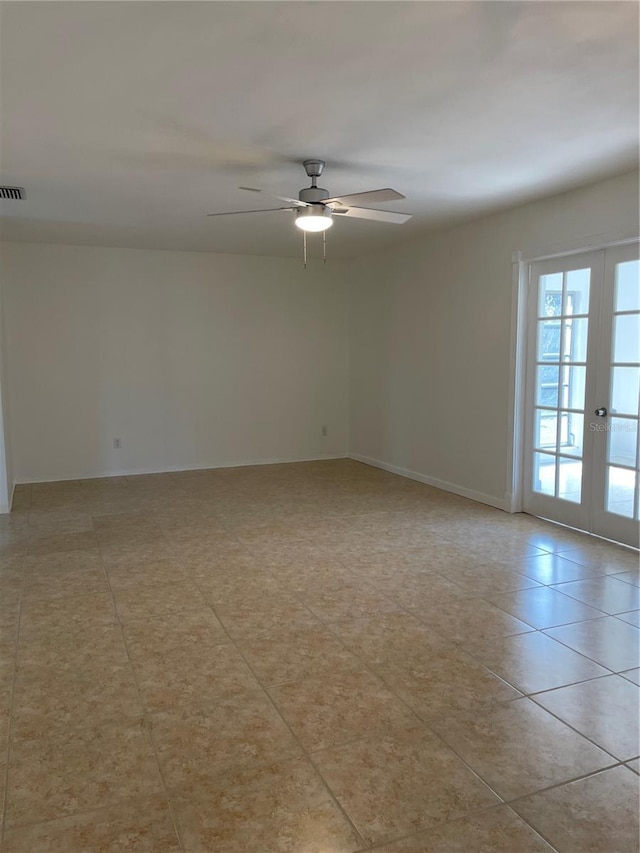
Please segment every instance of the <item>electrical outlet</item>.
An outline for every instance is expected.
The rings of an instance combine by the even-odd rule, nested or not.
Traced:
[[[121,447],[121,439],[119,438],[114,438],[113,443],[114,450],[115,449],[120,449]]]
[[[324,438],[325,437],[328,435],[328,427],[325,425],[323,425],[321,429],[321,434]]]

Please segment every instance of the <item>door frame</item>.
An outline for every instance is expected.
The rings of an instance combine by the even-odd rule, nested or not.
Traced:
[[[512,295],[509,386],[507,421],[508,430],[507,455],[507,472],[504,507],[507,512],[514,513],[523,512],[523,496],[524,492],[526,407],[525,386],[527,366],[528,330],[530,325],[529,302],[531,286],[530,271],[532,263],[602,250],[637,243],[640,237],[636,232],[615,232],[576,240],[561,246],[536,247],[513,251],[512,256]],[[583,531],[587,535],[599,536]]]
[[[535,269],[536,279],[550,273],[557,272],[565,273],[588,267],[592,272],[588,307],[589,329],[585,359],[587,382],[582,407],[583,413],[582,460],[589,458],[594,444],[594,434],[588,430],[587,419],[595,404],[595,373],[590,373],[588,365],[596,365],[598,339],[593,330],[599,326],[602,294],[592,286],[595,281],[601,281],[604,275],[604,250],[596,250],[528,263],[530,272]],[[531,487],[530,476],[532,472],[530,454],[534,448],[534,432],[533,421],[536,403],[526,398],[524,412],[524,438],[523,455],[527,460],[523,464],[523,505],[528,502],[528,510],[533,516],[554,518],[557,522],[577,529],[592,530],[591,503],[591,466],[582,464],[582,489],[581,500],[577,503],[535,492]],[[538,326],[537,298],[538,294],[535,283],[531,280],[528,295],[527,314],[531,322],[527,332],[527,340],[525,390],[534,388],[537,343],[535,334],[531,334]],[[560,457],[554,456],[556,463],[567,456]],[[560,321],[560,327],[564,328],[565,318]],[[558,400],[558,411],[562,403]]]

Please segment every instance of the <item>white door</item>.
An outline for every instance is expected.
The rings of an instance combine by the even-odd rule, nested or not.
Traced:
[[[590,420],[590,428],[594,433],[594,502],[592,512],[592,531],[596,534],[638,547],[639,515],[639,463],[638,426],[640,399],[640,271],[638,244],[606,250],[602,304],[602,317],[595,383],[597,415]]]
[[[638,408],[640,373],[640,303],[638,275],[638,244],[627,246],[533,263],[530,268],[528,351],[527,351],[524,510],[533,514],[638,547]]]

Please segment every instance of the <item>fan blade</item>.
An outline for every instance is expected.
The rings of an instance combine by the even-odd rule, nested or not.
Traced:
[[[268,212],[284,210],[294,210],[294,207],[280,207],[278,208],[261,209],[249,210],[237,211],[214,213],[210,213],[206,216],[223,216],[243,214],[263,212]]]
[[[361,204],[378,203],[397,200],[406,198],[405,196],[390,188],[384,188],[365,192],[333,197],[326,200],[322,203],[330,205],[335,204],[346,207],[352,204]]]
[[[354,207],[333,209],[333,214],[343,216],[372,220],[396,224],[402,224],[412,218],[412,214],[400,213],[383,210]]]
[[[263,194],[276,199],[288,202],[298,207],[302,207],[309,206],[309,204],[298,199],[277,195],[267,192]],[[263,193],[264,191],[258,188],[246,187],[242,186],[237,189],[258,193]]]

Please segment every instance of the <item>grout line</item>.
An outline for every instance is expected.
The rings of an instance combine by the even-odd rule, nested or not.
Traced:
[[[490,594],[495,598],[504,595],[510,595],[512,596],[543,588],[554,591],[568,600],[593,610],[598,614],[585,619],[575,619],[568,622],[546,627],[548,628],[557,627],[561,627],[567,624],[574,624],[598,618],[602,615],[612,615],[593,604],[587,603],[568,594],[561,591],[558,587],[564,584],[546,584],[536,587],[508,590],[501,592],[494,592]],[[514,614],[494,601],[489,601],[493,604],[521,621],[527,622],[523,617]],[[576,581],[569,581],[565,583],[573,583]],[[537,626],[531,626],[539,630]],[[598,577],[607,577],[606,576],[596,576]]]
[[[235,647],[258,682],[264,694],[272,707],[302,751],[302,753],[311,766],[326,790],[330,801],[332,801],[352,829],[356,837],[361,840],[364,846],[360,849],[364,850],[368,849],[368,845],[358,829],[356,825],[330,787],[313,759],[313,753],[309,752],[302,744],[299,739],[283,716],[277,705],[259,679],[240,649],[236,645]]]
[[[535,691],[523,694],[523,697],[534,699],[538,696],[556,692],[571,687],[575,687],[615,676],[623,677],[619,673],[611,672],[605,672],[607,673],[597,675],[592,678],[583,681],[570,683]]]
[[[634,760],[634,758],[619,759],[609,751],[586,735],[539,703],[535,701],[535,694],[528,694],[523,692],[523,695],[509,700],[490,702],[485,704],[479,703],[476,707],[482,711],[508,704],[526,698],[531,699],[536,705],[579,735],[606,754],[611,756],[613,760],[612,764],[589,772],[577,777],[562,781],[546,788],[540,789],[516,799],[522,799],[526,796],[531,796],[535,794],[568,784],[569,783],[583,778],[587,778],[618,766],[623,766],[629,761]],[[431,727],[431,723],[436,722],[436,718],[431,718],[425,719],[416,711],[407,706],[419,717],[424,725],[444,743],[446,747],[452,751],[465,765],[478,778],[506,805],[513,801],[505,799],[494,790],[486,779],[481,776],[479,772],[475,771],[457,751],[436,731]],[[614,673],[608,673],[604,675],[597,676],[593,679],[588,679],[583,682],[576,683],[585,683],[607,677]],[[538,693],[551,692],[570,685],[561,685],[546,691],[538,691]],[[518,691],[519,689],[502,677],[497,675],[497,673],[492,673]],[[462,715],[470,713],[471,708],[453,712]],[[402,701],[403,701],[388,683],[382,679],[386,686]],[[395,666],[401,668],[401,664],[396,663]],[[485,664],[481,664],[487,669],[492,672]],[[526,823],[528,822],[519,815],[520,818]],[[552,843],[544,839],[548,844]],[[331,625],[326,625],[329,629]],[[531,827],[536,832],[535,828]]]
[[[125,805],[134,804],[138,802],[142,803],[149,799],[166,797],[163,791],[148,795],[140,795],[123,800],[118,800],[105,805],[88,808],[81,811],[75,811],[42,820],[20,822],[13,825],[10,830],[22,830],[27,828],[43,826],[59,823],[59,822],[81,817],[101,814],[113,809],[117,809]],[[82,851],[72,850],[65,851],[65,853],[94,853],[94,850],[90,851],[85,847]],[[30,851],[30,853],[40,853],[40,851]]]
[[[538,706],[586,740],[591,744],[613,759],[614,764],[621,764],[629,760],[633,760],[633,757],[625,759],[620,759],[610,750],[595,741],[593,738],[582,732],[573,725],[554,712],[544,706],[541,702],[537,701],[536,696],[541,694],[533,694],[525,697],[531,700]],[[586,684],[591,682],[582,682]],[[592,679],[596,681],[599,679]]]
[[[328,630],[341,644],[347,651],[360,661],[364,668],[373,673],[373,675],[385,685],[386,689],[390,691],[391,694],[410,710],[413,715],[417,717],[417,724],[421,724],[425,726],[429,731],[432,731],[427,721],[426,721],[418,714],[405,703],[389,686],[377,673],[372,667],[363,660],[358,654],[354,652],[346,646],[342,640],[333,632],[331,628],[331,624],[326,622],[311,611],[309,607],[301,599],[302,593],[297,593],[290,590],[291,594],[305,607],[313,614],[314,618]],[[214,607],[207,601],[206,604],[212,611],[215,615],[218,620],[222,625],[222,627],[225,633],[229,638],[232,644],[236,649],[250,670],[263,691],[270,702],[273,706],[276,712],[282,720],[284,724],[290,732],[292,736],[295,740],[299,742],[297,738],[293,733],[288,725],[280,713],[275,703],[271,698],[267,690],[273,688],[273,684],[267,689],[263,684],[261,680],[257,677],[253,669],[246,659],[242,651],[239,647],[234,637],[230,635],[226,627],[220,618],[218,617]],[[136,671],[130,656],[128,646],[124,637],[123,624],[118,611],[116,607],[115,610],[116,615],[123,637],[123,641],[128,655],[129,663],[132,668],[137,689],[141,707],[143,711],[143,716],[146,718],[151,715],[146,710],[144,703],[142,703],[139,688]],[[299,744],[303,752],[311,762],[320,777],[327,788],[328,792],[331,797],[336,803],[347,819],[353,827],[353,824],[339,804],[335,799],[328,785],[311,760],[311,754],[304,749],[301,744]],[[287,583],[283,583],[283,581],[272,572],[269,566],[264,567],[266,570],[265,574],[269,573],[280,586],[284,589],[286,589],[288,585]],[[349,572],[349,568],[341,561],[346,557],[336,557],[330,553],[326,560],[334,561]],[[361,519],[364,517],[371,516],[376,514],[376,510],[372,510],[363,513],[352,515],[347,514],[346,517],[357,519]],[[402,548],[399,546],[394,546],[389,549],[382,549],[376,553],[381,555],[385,553],[389,553],[390,560],[395,550],[407,550]],[[438,632],[440,636],[443,636],[446,641],[451,643],[455,648],[459,648],[469,654],[468,649],[462,649],[462,644],[459,644],[444,635],[440,632]],[[414,618],[418,619],[419,622],[427,627],[428,627],[428,623],[423,622],[415,613],[405,608],[399,608],[399,612],[406,612]],[[377,478],[375,482],[386,482],[392,479],[399,479],[393,475],[382,474],[382,472],[380,472],[382,476]],[[111,588],[110,578],[103,564],[103,570],[105,573],[111,594],[113,602],[115,607],[115,599],[112,587]],[[258,555],[254,555],[246,545],[245,543],[241,543],[243,547],[248,553],[252,554],[252,556],[258,564],[262,558]],[[162,770],[160,769],[160,772],[163,784],[169,805],[173,820],[173,813],[171,809],[171,805],[163,775],[162,774]],[[142,494],[134,495],[138,499],[142,499],[142,501],[146,503],[146,501],[150,498],[150,494],[146,491]],[[320,551],[322,550],[322,547],[314,543],[313,539],[302,537],[309,544]],[[237,494],[239,500],[246,498],[248,491],[247,489],[241,489]],[[279,514],[281,515],[282,512],[286,512],[286,506],[284,509],[278,510],[276,514],[270,514],[264,518],[275,518]],[[380,614],[375,613],[360,618],[365,619],[369,619],[378,617],[385,614]],[[234,528],[232,524],[223,525],[224,528],[233,535],[232,532]],[[190,577],[192,582],[200,589],[198,585],[198,579],[196,578],[189,572]],[[393,597],[387,595],[383,590],[379,593],[389,600],[393,602]],[[590,773],[578,778],[586,778],[589,776],[602,772],[602,770],[599,770],[594,773]],[[152,740],[152,744],[156,755],[156,759],[158,763],[159,768],[160,764],[157,753],[155,749],[155,743],[153,743],[153,737]],[[146,509],[143,511],[153,514],[157,511],[152,508]],[[586,681],[596,680],[599,678],[606,677],[607,673],[603,675],[599,675],[594,679],[587,679]],[[568,783],[565,781],[550,787],[559,787]],[[418,545],[414,547],[414,550],[419,550],[428,546],[422,546]],[[611,766],[618,766],[618,764],[623,764],[633,759],[626,759],[625,761],[621,761],[617,764]],[[469,768],[474,775],[481,780],[481,777],[471,768]],[[170,478],[174,480],[179,483],[180,479],[177,475]],[[482,596],[474,596],[472,593],[465,597],[471,598],[471,599],[480,597]],[[492,671],[481,661],[478,662],[490,672]],[[341,748],[345,744],[340,744],[334,747],[327,747],[331,749],[336,748]],[[170,545],[175,553],[175,547],[172,542],[168,540]],[[541,557],[544,553],[544,549],[537,548],[540,552]],[[379,510],[378,513],[387,513],[390,511],[383,510]],[[356,579],[358,583],[362,583],[362,578],[359,577]],[[447,743],[446,745],[448,749],[455,753],[455,752]],[[345,516],[344,513],[342,516],[338,515],[334,516],[337,518],[344,518]],[[535,694],[523,694],[528,698],[529,698]],[[485,811],[488,809],[496,807],[492,805],[481,811]],[[400,516],[402,510],[399,510],[394,513]],[[99,542],[100,552],[102,555],[101,545],[103,544]],[[180,554],[179,561],[181,562],[184,560]],[[22,607],[22,598],[21,596],[20,605],[20,611]],[[502,678],[500,679],[506,683],[508,683],[506,679]],[[455,537],[455,533],[451,531],[451,536]],[[447,537],[443,536],[442,537],[443,540],[447,541]],[[550,716],[556,716],[545,709],[543,709],[552,715]],[[177,826],[174,819],[174,825],[176,828],[177,833]],[[16,640],[16,655],[17,653],[17,638]],[[441,737],[437,733],[433,732],[436,736]],[[550,688],[553,689],[560,689],[561,685],[557,688]],[[542,584],[545,586],[550,586],[552,585],[546,584]],[[562,721],[563,724],[568,725],[565,721]],[[425,504],[425,510],[428,506],[428,504]],[[451,538],[448,542],[454,542]],[[518,570],[512,569],[510,570],[515,572]],[[376,843],[375,848],[380,847]],[[124,515],[128,514],[125,509]],[[467,766],[465,762],[461,759],[460,760]],[[374,580],[373,585],[377,587]],[[528,631],[522,633],[533,633]],[[15,684],[15,673],[14,675],[14,686]],[[537,633],[542,633],[542,631],[537,631]],[[493,703],[498,705],[503,703]],[[488,784],[482,780],[485,785]],[[537,691],[540,692],[548,692],[546,691]],[[202,500],[202,496],[198,499]],[[437,519],[433,520],[437,523]],[[356,740],[360,740],[363,738],[359,738]],[[369,847],[366,849],[374,849]],[[128,480],[126,485],[129,485]],[[237,540],[238,542],[237,537],[233,537]],[[571,624],[578,624],[576,623],[568,623]],[[550,790],[548,789],[540,789],[543,790]],[[206,500],[206,493],[204,496]],[[584,734],[580,736],[585,737]],[[323,480],[318,482],[324,482]],[[218,504],[216,501],[216,507]],[[349,582],[346,579],[345,582]],[[549,639],[555,639],[554,637]],[[291,683],[290,681],[285,683]],[[561,686],[567,686],[566,684]],[[510,701],[516,701],[515,699]],[[570,725],[568,728],[572,728]],[[537,790],[535,793],[539,793]],[[525,796],[531,796],[530,794]],[[574,780],[568,780],[571,781],[576,781]],[[576,652],[578,654],[582,653]],[[583,654],[582,656],[586,658]],[[604,574],[607,576],[607,573]],[[419,523],[419,521],[415,523]],[[178,834],[178,838],[180,837]],[[24,584],[24,578],[23,581]],[[13,705],[13,699],[12,702]],[[538,705],[540,704],[536,703]]]
[[[615,764],[609,765],[571,778],[528,793],[523,794],[505,801],[505,804],[511,807],[523,800],[561,788],[569,784],[586,780],[610,771],[619,767],[625,767],[625,762],[616,761]]]
[[[230,633],[214,606],[207,600],[208,605],[234,647],[255,679],[265,697],[291,736],[298,745],[301,751],[326,789],[329,797],[355,833],[355,837],[361,840],[364,846],[362,850],[368,849],[365,839],[360,833],[355,824],[335,795],[313,760],[310,752],[305,748],[284,717],[264,684],[257,674],[238,643]],[[247,545],[231,533],[241,545],[245,548],[257,562],[260,558],[253,554]],[[275,576],[268,566],[265,566],[267,574],[271,576],[280,585],[281,581]],[[316,618],[309,607],[305,608]]]
[[[579,651],[560,639],[545,633],[548,631],[555,630],[555,628],[546,628],[539,631],[550,639],[554,640],[579,655],[609,671],[614,674],[617,674],[627,670],[618,670],[613,668],[590,657],[584,653]],[[606,615],[599,617],[597,619],[587,620],[590,623],[607,619],[614,619],[617,617]],[[640,629],[636,628],[636,626],[631,625],[628,627],[635,628],[638,633],[638,638],[640,641]],[[584,623],[571,623],[574,624],[586,624]],[[626,667],[632,669],[636,667]],[[558,626],[561,627],[569,627],[567,626]],[[617,620],[621,622],[623,620]]]
[[[429,723],[429,720],[424,719],[421,715],[408,705],[378,673],[365,661],[361,657],[346,646],[341,639],[331,628],[331,623],[327,623],[324,619],[314,614],[319,620],[341,643],[350,653],[355,655],[365,667],[370,672],[383,683],[388,690],[412,713],[417,716],[421,723],[440,740],[441,740],[445,747],[452,751],[458,758],[468,769],[476,777],[503,803],[507,802],[504,798],[499,795],[492,787],[486,779],[485,779],[466,762],[462,757],[438,732],[433,729]],[[594,746],[613,758],[616,763],[597,770],[576,778],[585,778],[592,775],[595,775],[605,769],[611,769],[611,767],[618,766],[618,764],[624,764],[624,762],[619,760],[609,752],[582,733],[580,732],[568,723],[549,711],[538,703],[534,703],[552,716],[552,717],[556,717],[562,724],[566,725],[581,737],[583,737]],[[495,673],[492,673],[515,689],[524,694],[520,697],[517,697],[509,701],[516,701],[517,698],[530,698],[530,694],[527,694],[520,690],[505,679]],[[345,743],[338,744],[334,746],[325,749],[341,748],[351,743],[357,742],[366,738],[366,734],[361,738],[356,738]],[[497,701],[483,706],[482,710],[486,710],[487,708],[499,706],[507,703],[504,703]],[[381,613],[375,613],[363,618],[378,618],[385,615],[385,612]],[[576,779],[569,779],[549,787],[559,787]],[[539,834],[532,826],[520,816],[519,816],[533,831]],[[404,608],[400,608],[400,612],[407,612],[413,615],[410,611],[408,611]],[[587,681],[592,680],[597,680],[597,678],[607,677],[606,675],[596,677],[596,679],[587,679]],[[540,633],[539,629],[534,629],[534,631],[524,633],[534,633],[532,632]],[[348,569],[339,559],[338,561],[341,566]],[[479,661],[485,668],[492,672],[485,664]],[[469,710],[459,712],[462,713],[469,712]],[[317,753],[325,750],[316,750]],[[296,593],[294,593],[297,597],[301,597]],[[570,685],[561,685],[565,687]],[[396,666],[400,666],[399,664],[395,664]],[[538,691],[542,693],[546,691]],[[539,789],[542,790],[549,790],[547,789]],[[507,615],[513,615],[512,613]],[[442,636],[444,635],[440,634],[438,635]],[[448,639],[445,636],[444,639]],[[287,683],[293,683],[292,681]],[[534,792],[538,793],[539,791]]]
[[[326,628],[343,644],[348,651],[354,655],[369,672],[375,676],[394,697],[400,703],[416,718],[416,727],[422,726],[443,743],[448,750],[454,753],[461,763],[487,788],[503,803],[503,799],[494,789],[455,749],[450,746],[438,732],[434,730],[426,719],[406,702],[376,671],[372,666],[356,652],[348,648],[337,634],[331,629],[331,623],[324,623]],[[349,744],[364,740],[369,736],[365,734],[360,737],[325,749],[341,748]],[[401,669],[402,665],[395,662],[391,665]],[[491,706],[502,703],[489,703]],[[325,750],[316,750],[320,752]]]
[[[1,811],[0,840],[0,847],[3,843],[6,827],[6,822],[9,788],[9,770],[11,755],[11,745],[15,691],[18,671],[17,661],[18,657],[18,649],[20,633],[25,576],[26,546],[25,552],[22,556],[21,576],[21,582],[17,610],[17,619],[13,658],[13,670],[9,702],[9,710],[7,727],[6,762],[4,773],[4,790]]]
[[[572,652],[608,671],[603,675],[614,674],[618,674],[616,671],[590,658],[559,640],[546,634],[546,630],[554,630],[552,629],[533,629],[535,630],[495,638],[496,641],[506,640],[518,637],[530,636],[534,634],[538,634],[546,637],[559,643]],[[473,647],[467,646],[463,650],[496,675],[499,675],[487,665],[487,663],[482,661]],[[587,681],[593,680],[593,678],[602,677],[603,674],[589,678],[578,679],[578,681],[557,685],[559,687],[569,686]],[[507,682],[527,696],[534,693],[545,692],[545,690],[538,690],[528,693],[520,688],[512,682]],[[503,680],[507,680],[504,676],[500,676]],[[570,623],[573,624],[585,624],[583,623]],[[586,620],[590,622],[596,620]],[[554,688],[545,688],[548,689],[556,689]]]
[[[257,684],[269,703],[274,709],[280,719],[288,731],[321,780],[327,791],[330,799],[336,806],[343,815],[359,839],[365,844],[364,840],[351,820],[344,810],[319,772],[306,749],[302,745],[282,715],[251,665],[233,637],[217,613],[214,606],[205,598],[205,605],[210,609],[222,628],[228,638],[230,643],[240,656],[256,681]],[[174,824],[178,834],[178,826],[171,807],[171,801],[170,790],[166,785],[164,777],[153,739],[151,736],[154,749],[160,770]],[[201,595],[202,593],[195,577],[186,569],[192,581],[198,588]],[[250,553],[249,549],[234,535],[237,542]],[[179,562],[183,563],[183,568],[185,568],[182,558],[179,558]],[[221,702],[226,700],[221,697]],[[179,833],[177,837],[181,840]],[[253,554],[250,555],[255,558]]]
[[[404,841],[408,841],[412,839],[418,839],[419,836],[459,824],[470,818],[478,817],[495,809],[507,808],[529,829],[546,843],[550,849],[544,853],[560,853],[554,845],[505,802],[492,805],[486,808],[465,814],[464,816],[411,833],[398,838],[394,838],[392,842],[388,841],[384,841],[377,843],[370,848],[372,853],[385,847],[391,843],[395,844]]]
[[[341,644],[347,651],[355,656],[367,671],[371,674],[393,695],[396,700],[408,710],[410,714],[416,717],[416,727],[422,725],[438,739],[442,742],[447,749],[454,753],[461,762],[471,773],[477,779],[497,797],[500,802],[504,802],[503,798],[498,794],[488,782],[484,779],[448,744],[444,740],[439,733],[433,730],[424,719],[412,708],[406,702],[359,654],[348,647],[332,629],[330,624],[311,611],[319,621]],[[326,749],[340,749],[352,743],[358,742],[367,738],[367,733],[360,737],[325,748]],[[386,613],[374,613],[365,618],[379,618]],[[412,614],[404,608],[400,607],[398,611],[391,611]],[[342,568],[348,569],[340,559],[336,560]],[[314,752],[320,752],[325,750],[317,750]],[[328,783],[324,782],[330,790]]]
[[[303,755],[311,765],[327,791],[329,798],[336,806],[353,830],[357,838],[361,840],[365,846],[361,849],[366,851],[367,847],[365,840],[348,814],[333,792],[320,772],[312,758],[312,754],[304,747],[282,714],[280,710],[250,663],[244,653],[219,616],[214,606],[207,602],[214,615],[221,625],[231,643],[236,650],[255,679],[265,697],[299,747]]]
[[[136,668],[131,657],[123,624],[117,607],[114,593],[108,572],[104,564],[102,554],[102,544],[98,536],[98,541],[103,571],[109,589],[116,618],[121,632],[123,644],[126,652],[145,726],[145,732],[154,754],[170,817],[180,849],[184,852],[184,847],[178,824],[170,798],[155,743],[153,739],[150,715],[144,702],[141,693]]]

